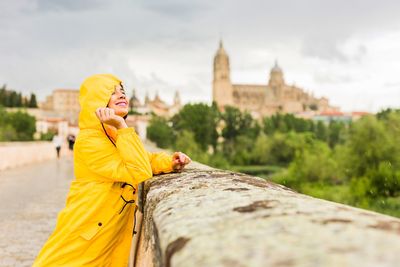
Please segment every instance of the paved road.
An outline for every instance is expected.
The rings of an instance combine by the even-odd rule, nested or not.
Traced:
[[[31,266],[36,256],[55,226],[58,212],[64,207],[70,183],[73,178],[73,168],[72,157],[64,157],[59,160],[54,160],[0,172],[0,267],[16,266],[20,267],[25,266]]]

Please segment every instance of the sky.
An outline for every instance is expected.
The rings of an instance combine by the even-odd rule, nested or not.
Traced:
[[[41,101],[56,88],[67,88],[78,89],[84,78],[97,73],[113,73],[124,81],[128,92],[135,88],[139,99],[143,99],[147,92],[152,99],[157,91],[161,98],[171,103],[176,89],[180,92],[182,102],[212,102],[212,61],[221,38],[230,58],[231,78],[233,83],[264,84],[268,82],[270,70],[276,59],[284,72],[286,83],[295,84],[318,97],[326,96],[332,105],[338,106],[344,111],[366,111],[375,112],[388,107],[400,108],[400,1],[392,0],[379,1],[365,0],[274,0],[251,0],[245,1],[229,0],[117,0],[113,1],[99,0],[0,0],[0,83],[25,94],[35,92]]]

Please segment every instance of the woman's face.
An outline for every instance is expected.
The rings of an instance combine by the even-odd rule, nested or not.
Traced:
[[[129,102],[127,98],[126,97],[125,92],[121,85],[118,85],[112,95],[109,101],[108,106],[108,107],[113,109],[114,110],[116,115],[123,117],[128,114],[129,110]]]

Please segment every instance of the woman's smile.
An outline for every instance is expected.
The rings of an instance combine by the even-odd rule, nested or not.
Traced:
[[[119,101],[121,102],[117,102],[116,105],[119,106],[126,107],[127,105],[127,101]]]
[[[114,93],[112,94],[108,104],[108,107],[114,109],[116,115],[123,117],[128,114],[129,108],[129,102],[127,98],[124,90],[122,86],[118,85],[115,89]]]

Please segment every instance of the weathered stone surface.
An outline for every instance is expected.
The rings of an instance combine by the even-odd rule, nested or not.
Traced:
[[[282,186],[251,176],[208,168],[204,169],[198,165],[191,164],[184,172],[164,175],[155,177],[146,183],[146,199],[143,224],[136,266],[230,266],[342,266],[399,266],[400,258],[400,220],[395,218],[299,194]]]

